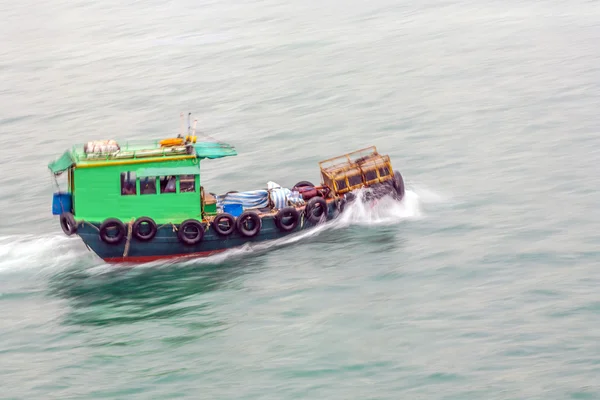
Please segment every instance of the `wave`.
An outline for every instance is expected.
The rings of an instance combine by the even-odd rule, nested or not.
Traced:
[[[35,268],[42,272],[45,270],[66,265],[70,265],[79,260],[90,259],[89,253],[80,240],[74,237],[68,237],[61,235],[48,235],[38,236],[25,234],[27,235],[14,235],[0,236],[0,273],[5,272],[12,272],[27,269]]]

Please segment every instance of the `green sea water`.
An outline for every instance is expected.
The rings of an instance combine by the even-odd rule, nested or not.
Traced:
[[[593,1],[335,1],[84,1],[0,2],[0,399],[600,399],[600,193],[600,67],[600,3]],[[237,146],[238,157],[203,162],[203,185],[212,192],[265,188],[269,180],[288,187],[301,180],[319,181],[318,161],[373,144],[388,155],[407,183],[407,195],[401,205],[385,200],[374,206],[358,203],[341,219],[293,238],[237,250],[208,259],[117,267],[104,264],[77,239],[65,237],[50,209],[54,187],[46,164],[75,142],[173,137],[180,129],[179,113],[192,112],[200,131]]]

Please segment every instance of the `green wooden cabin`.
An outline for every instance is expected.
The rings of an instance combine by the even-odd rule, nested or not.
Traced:
[[[66,171],[68,175],[68,192],[71,198],[74,219],[92,222],[101,222],[108,218],[118,218],[125,223],[143,216],[152,218],[157,224],[178,223],[189,218],[201,220],[204,216],[216,214],[216,199],[202,189],[200,175],[200,160],[207,158],[218,158],[237,155],[236,150],[231,145],[214,142],[196,142],[196,137],[188,137],[179,141],[174,139],[152,142],[127,142],[123,146],[113,141],[91,142],[82,146],[77,146],[66,152],[57,160],[48,165],[53,174],[58,175]],[[174,141],[181,145],[172,145]]]

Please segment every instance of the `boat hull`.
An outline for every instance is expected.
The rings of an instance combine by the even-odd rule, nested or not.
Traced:
[[[317,225],[302,217],[296,228],[288,232],[282,231],[276,226],[274,216],[270,215],[261,217],[262,225],[259,233],[253,237],[245,237],[236,230],[231,234],[225,237],[219,236],[211,226],[206,232],[203,239],[200,243],[193,245],[184,244],[178,239],[177,232],[172,224],[159,226],[153,239],[146,241],[141,241],[132,236],[128,241],[124,240],[117,244],[108,244],[101,240],[99,233],[100,223],[85,222],[79,224],[77,232],[87,247],[107,263],[140,263],[166,259],[207,257],[227,250],[241,247],[247,244],[279,239],[307,229],[313,228]],[[340,213],[333,202],[328,202],[328,208],[327,217],[323,222],[337,218]]]

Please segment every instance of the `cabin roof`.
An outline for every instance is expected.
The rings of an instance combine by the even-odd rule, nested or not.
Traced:
[[[199,159],[214,159],[237,155],[235,148],[231,145],[223,142],[207,141],[195,142],[174,146],[161,146],[160,141],[129,141],[121,143],[110,141],[92,142],[73,146],[73,148],[64,152],[60,157],[48,164],[48,168],[57,176],[72,166],[81,167],[96,167],[114,165],[121,163],[128,163],[126,164],[161,162],[173,160],[194,158]]]
[[[58,175],[66,170],[72,166],[75,162],[72,156],[71,151],[67,150],[59,158],[48,164],[48,168],[50,169],[53,174]]]

